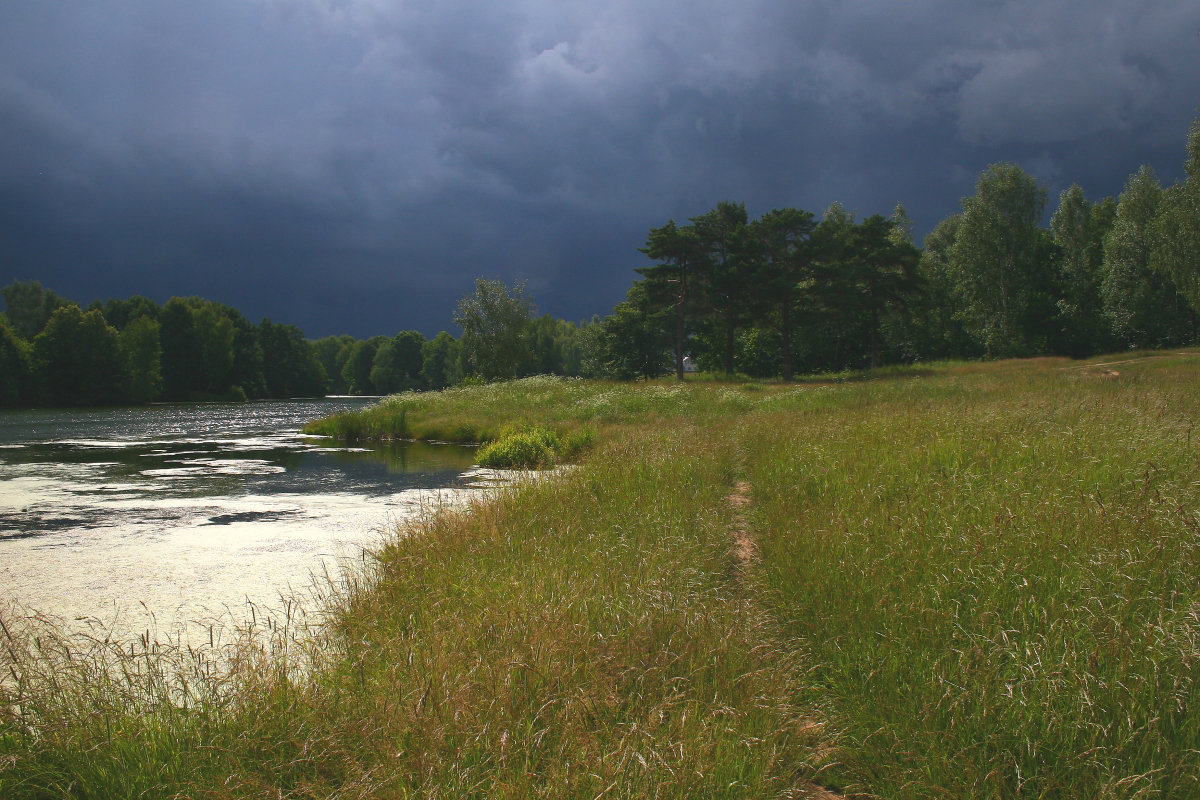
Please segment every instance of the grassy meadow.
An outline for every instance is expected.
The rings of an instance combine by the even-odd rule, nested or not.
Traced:
[[[259,620],[231,646],[109,641],[100,633],[72,634],[10,612],[0,617],[0,797],[821,798],[1192,798],[1200,796],[1200,436],[1200,353],[1172,351],[1096,359],[941,364],[780,384],[691,381],[627,384],[545,378],[389,398],[373,410],[316,423],[310,432],[337,436],[498,442],[522,437],[541,447],[533,461],[575,463],[549,478],[521,483],[464,511],[435,513],[405,524],[360,573],[329,579],[316,606],[285,620]]]

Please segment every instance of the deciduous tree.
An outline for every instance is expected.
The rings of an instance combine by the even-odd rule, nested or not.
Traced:
[[[370,375],[370,380],[375,392],[379,394],[386,394],[423,388],[422,368],[423,364],[422,348],[425,343],[424,336],[416,331],[402,331],[392,338],[381,343],[375,354]]]
[[[162,350],[162,376],[164,387],[164,396],[169,400],[186,400],[201,389],[200,377],[203,373],[202,351],[195,329],[192,309],[183,298],[173,297],[163,306],[160,316],[160,339]]]
[[[453,320],[462,327],[461,347],[471,369],[481,378],[491,381],[515,378],[530,357],[529,346],[524,334],[528,322],[534,310],[533,303],[527,295],[524,282],[516,282],[510,291],[501,280],[488,280],[480,278],[475,281],[475,292],[459,301]]]
[[[1110,329],[1102,312],[1101,286],[1103,279],[1103,242],[1115,216],[1115,204],[1110,197],[1095,205],[1088,201],[1076,183],[1061,193],[1059,205],[1050,222],[1055,243],[1059,249],[1059,282],[1060,295],[1057,304],[1063,329],[1062,345],[1070,356],[1082,357],[1101,350],[1111,343]]]
[[[117,331],[108,325],[98,310],[83,312],[75,303],[56,308],[42,331],[35,338],[33,344],[33,360],[47,401],[55,405],[107,405],[125,400],[125,381],[124,365],[119,353]]]
[[[951,256],[962,217],[957,214],[945,218],[926,236],[918,267],[918,271],[923,291],[913,309],[915,355],[922,360],[942,359],[957,356],[976,357],[983,352],[982,347],[966,332],[959,313],[955,279]]]
[[[32,399],[32,393],[29,344],[15,334],[4,316],[0,314],[0,406],[15,406]]]
[[[326,392],[327,380],[325,372],[311,344],[305,339],[301,330],[293,325],[272,323],[269,319],[264,318],[258,327],[260,344],[263,352],[264,374],[267,386],[268,396],[280,398],[321,396]]]
[[[1053,270],[1046,238],[1039,226],[1047,196],[1035,179],[1013,163],[991,164],[979,177],[975,195],[963,199],[963,213],[949,258],[960,308],[959,315],[969,333],[977,339],[991,357],[1026,356],[1044,351],[1047,346],[1047,321],[1054,317]]]
[[[128,323],[118,336],[119,351],[123,360],[128,381],[127,396],[130,401],[136,403],[149,403],[159,398],[162,392],[162,381],[161,368],[162,350],[159,336],[160,326],[156,318],[148,316],[138,316]]]
[[[1129,178],[1119,198],[1115,220],[1104,240],[1103,271],[1101,286],[1102,309],[1118,343],[1126,348],[1146,348],[1178,345],[1193,337],[1195,315],[1176,289],[1171,277],[1152,268],[1151,255],[1154,248],[1155,224],[1162,201],[1163,191],[1153,170],[1143,165],[1140,170]]]
[[[6,304],[6,314],[13,331],[29,343],[44,328],[53,312],[70,302],[35,281],[15,281],[0,290]]]
[[[1151,266],[1171,279],[1177,289],[1187,300],[1195,311],[1200,312],[1200,117],[1191,126],[1187,149],[1186,176],[1183,182],[1169,188],[1164,193],[1152,228],[1153,249],[1151,255]]]
[[[422,371],[426,385],[431,389],[439,390],[456,384],[462,377],[459,367],[459,342],[446,331],[441,331],[432,339],[426,342],[422,349]]]

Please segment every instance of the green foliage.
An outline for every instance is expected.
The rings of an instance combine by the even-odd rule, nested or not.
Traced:
[[[892,225],[889,235],[890,242],[897,246],[914,244],[913,233],[913,224],[903,204],[898,202],[894,208],[892,215],[888,218]]]
[[[97,301],[88,307],[101,310],[107,322],[119,331],[123,331],[131,324],[142,317],[157,321],[162,308],[153,300],[142,296],[134,296],[126,299],[110,299],[102,304]]]
[[[1047,240],[1039,226],[1047,195],[1034,179],[1015,164],[992,164],[979,178],[974,196],[963,199],[963,213],[948,260],[959,306],[958,315],[968,332],[983,346],[990,357],[1025,356],[1048,352],[1054,316],[1053,291],[1054,272]]]
[[[547,428],[534,426],[520,429],[510,429],[503,431],[497,439],[486,444],[479,450],[478,463],[484,467],[502,469],[519,469],[551,466],[555,462],[562,444],[558,436]]]
[[[170,299],[163,307],[159,315],[162,367],[163,395],[171,400],[208,399],[234,396],[263,397],[292,396],[277,393],[296,381],[307,380],[311,369],[300,360],[289,365],[303,370],[296,377],[280,375],[280,358],[267,359],[266,349],[281,346],[271,327],[254,326],[238,311],[222,304],[196,297]],[[269,385],[266,374],[270,370],[275,384]],[[294,331],[282,337],[296,337]]]
[[[324,337],[313,342],[313,348],[329,380],[329,394],[344,395],[349,393],[349,387],[342,375],[343,369],[355,340],[352,336],[346,335]]]
[[[880,362],[883,358],[912,352],[906,320],[919,287],[918,253],[909,240],[908,222],[902,213],[893,220],[875,216],[859,222],[839,204],[833,204],[819,226],[810,212],[780,208],[748,223],[743,204],[723,203],[682,228],[672,223],[651,230],[643,252],[662,263],[638,270],[643,288],[604,322],[610,328],[631,329],[606,349],[607,366],[591,374],[657,374],[658,369],[632,369],[629,361],[651,364],[646,343],[658,329],[666,332],[675,355],[677,377],[682,375],[682,355],[687,350],[703,368],[732,374],[738,367],[743,331],[773,327],[785,378],[790,381],[796,368],[796,340],[803,340],[805,367]],[[781,369],[759,364],[753,367],[755,374],[776,374]]]
[[[871,369],[880,363],[880,339],[885,317],[904,314],[911,297],[916,293],[917,269],[920,254],[896,228],[896,224],[875,214],[863,221],[850,230],[848,252],[843,257],[834,281],[843,306],[849,306],[851,313],[867,321]]]
[[[368,340],[356,341],[350,346],[341,371],[342,380],[351,394],[370,394],[374,391],[371,379],[371,371],[374,366],[374,359],[377,351],[388,338],[381,336],[376,336]]]
[[[816,254],[811,237],[815,224],[812,212],[789,208],[773,210],[751,223],[745,243],[745,256],[753,266],[750,282],[752,316],[775,328],[781,345],[780,354],[783,380],[791,381],[794,375],[792,340],[797,316],[813,310],[811,291],[815,282],[814,265]]]
[[[652,316],[670,322],[665,329],[670,331],[670,341],[674,357],[674,367],[677,377],[682,380],[688,336],[695,330],[696,319],[703,311],[704,292],[703,285],[707,254],[705,244],[698,235],[695,226],[678,227],[672,219],[667,224],[650,230],[645,246],[640,251],[659,263],[655,266],[636,269],[643,277],[641,295],[638,299],[645,311],[644,317],[647,323]]]
[[[779,375],[778,369],[782,361],[782,338],[776,330],[755,327],[738,334],[735,362],[735,367],[738,374],[759,378],[771,378]]]
[[[1185,165],[1186,177],[1183,182],[1167,189],[1162,195],[1161,201],[1152,229],[1153,246],[1150,259],[1152,268],[1172,281],[1176,289],[1188,302],[1194,311],[1200,313],[1200,117],[1191,126],[1188,144],[1188,159]]]
[[[103,405],[116,403],[125,399],[126,374],[118,343],[118,335],[97,310],[84,312],[75,304],[58,307],[33,342],[33,362],[41,382],[41,390],[47,402],[53,405]]]
[[[217,304],[198,300],[192,307],[193,336],[201,368],[196,386],[201,393],[212,395],[221,393],[231,385],[230,380],[234,357],[233,351],[234,329],[231,320],[217,308]]]
[[[1082,357],[1104,350],[1113,344],[1106,318],[1102,312],[1102,283],[1104,275],[1104,240],[1115,221],[1116,203],[1110,198],[1093,205],[1085,197],[1081,188],[1074,184],[1060,195],[1059,206],[1049,222],[1054,240],[1060,251],[1059,268],[1059,297],[1057,304],[1064,332],[1061,350],[1074,357]]]
[[[269,397],[305,397],[322,396],[326,392],[327,380],[324,369],[313,348],[297,326],[273,323],[265,318],[258,327],[263,356],[263,372]]]
[[[269,390],[264,372],[265,366],[264,348],[258,327],[249,322],[241,313],[231,308],[223,307],[223,311],[229,319],[233,328],[232,355],[232,362],[227,380],[230,385],[241,389],[247,398],[260,398],[275,396]]]
[[[592,446],[595,438],[595,430],[589,426],[576,428],[564,436],[539,424],[504,428],[497,438],[481,446],[477,460],[480,466],[497,469],[517,469],[542,468],[575,458]]]
[[[423,335],[415,331],[402,331],[391,339],[381,342],[373,357],[369,383],[376,394],[389,394],[397,392],[424,388],[425,384],[422,374],[423,362],[423,349],[426,341]]]
[[[594,322],[586,328],[586,370],[590,375],[622,379],[655,378],[671,369],[671,326],[677,322],[676,315],[669,310],[657,309],[650,299],[647,281],[637,281],[627,292],[626,299],[615,307],[613,313],[601,322]]]
[[[531,359],[522,372],[527,375],[550,374],[577,377],[582,374],[582,354],[580,342],[580,329],[572,323],[546,315],[530,320],[526,327],[525,336]]]
[[[162,375],[165,398],[169,400],[185,400],[201,389],[197,381],[202,372],[202,354],[196,335],[192,309],[183,298],[171,298],[164,306],[160,315],[160,339],[162,350]]]
[[[406,376],[403,370],[398,365],[399,359],[395,342],[390,339],[385,341],[378,347],[372,360],[372,365],[369,375],[369,384],[374,394],[390,394],[412,387],[406,386]]]
[[[0,290],[6,304],[6,315],[14,333],[29,343],[41,332],[56,309],[70,303],[65,299],[35,281],[14,281]]]
[[[147,403],[158,399],[162,391],[161,363],[162,351],[159,336],[160,325],[152,316],[139,316],[131,320],[118,336],[118,345],[128,378],[127,399],[134,403]]]
[[[41,344],[34,347],[7,329],[12,339],[0,354],[13,362],[5,371],[0,403],[28,405],[37,402],[76,405],[150,402],[156,400],[238,400],[267,397],[313,396],[325,393],[326,375],[313,347],[295,326],[277,325],[266,319],[261,327],[253,325],[236,309],[197,297],[171,299],[161,308],[149,298],[137,297],[92,303],[86,312],[75,309],[54,324],[45,323]],[[20,314],[61,302],[58,296],[35,283],[17,284],[7,289]]]
[[[510,291],[501,281],[478,278],[475,282],[475,292],[461,299],[454,313],[454,321],[464,329],[460,343],[463,354],[472,371],[487,381],[510,379],[519,375],[531,355],[525,331],[534,309],[523,282],[516,283]]]
[[[28,401],[31,388],[31,358],[29,345],[15,334],[4,316],[0,314],[0,406],[16,406]]]
[[[727,374],[733,374],[735,341],[738,332],[744,325],[751,306],[752,288],[751,276],[756,266],[752,259],[746,257],[746,246],[748,218],[744,203],[721,201],[715,208],[703,215],[690,219],[691,227],[701,252],[700,268],[703,278],[703,288],[711,326],[720,327],[723,344],[723,367]]]
[[[412,389],[423,388],[425,384],[422,376],[423,362],[423,351],[426,340],[422,333],[412,330],[398,332],[393,339],[395,350],[395,366],[401,377],[405,389]]]
[[[984,351],[966,331],[956,312],[957,300],[955,274],[951,259],[962,216],[955,214],[941,221],[926,238],[918,269],[924,292],[914,307],[914,349],[918,360],[935,360],[958,356],[976,357]]]
[[[438,390],[454,385],[462,378],[460,366],[460,352],[459,343],[447,332],[441,331],[433,339],[426,342],[422,347],[422,373],[426,386],[431,389]]]
[[[1173,346],[1190,341],[1195,335],[1197,319],[1168,276],[1153,268],[1151,262],[1156,239],[1155,224],[1162,201],[1162,190],[1152,169],[1145,166],[1129,178],[1119,199],[1114,223],[1104,240],[1103,277],[1101,288],[1104,316],[1109,323],[1118,342],[1131,349]]]

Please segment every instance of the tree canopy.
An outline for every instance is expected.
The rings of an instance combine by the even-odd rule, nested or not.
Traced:
[[[478,278],[475,282],[475,292],[463,298],[454,313],[454,320],[463,330],[461,345],[466,362],[474,373],[485,380],[492,381],[517,377],[532,355],[525,335],[526,327],[534,310],[532,302],[527,295],[524,282],[517,282],[510,290],[502,281]]]

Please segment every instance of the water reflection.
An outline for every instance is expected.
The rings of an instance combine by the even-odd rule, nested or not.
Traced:
[[[399,473],[459,472],[471,469],[476,453],[475,448],[470,446],[439,444],[416,441],[383,442],[373,448],[353,447],[327,448],[322,452],[328,452],[342,469],[352,469],[365,464],[369,470],[374,465],[382,464],[390,474]]]
[[[66,617],[107,617],[124,607],[143,605],[160,618],[200,616],[250,600],[269,606],[288,585],[299,586],[340,558],[356,558],[388,524],[441,502],[461,499],[477,451],[470,447],[397,441],[378,447],[346,447],[327,439],[301,436],[299,428],[306,420],[365,403],[355,399],[271,403],[179,405],[80,411],[21,411],[0,413],[0,599]]]

